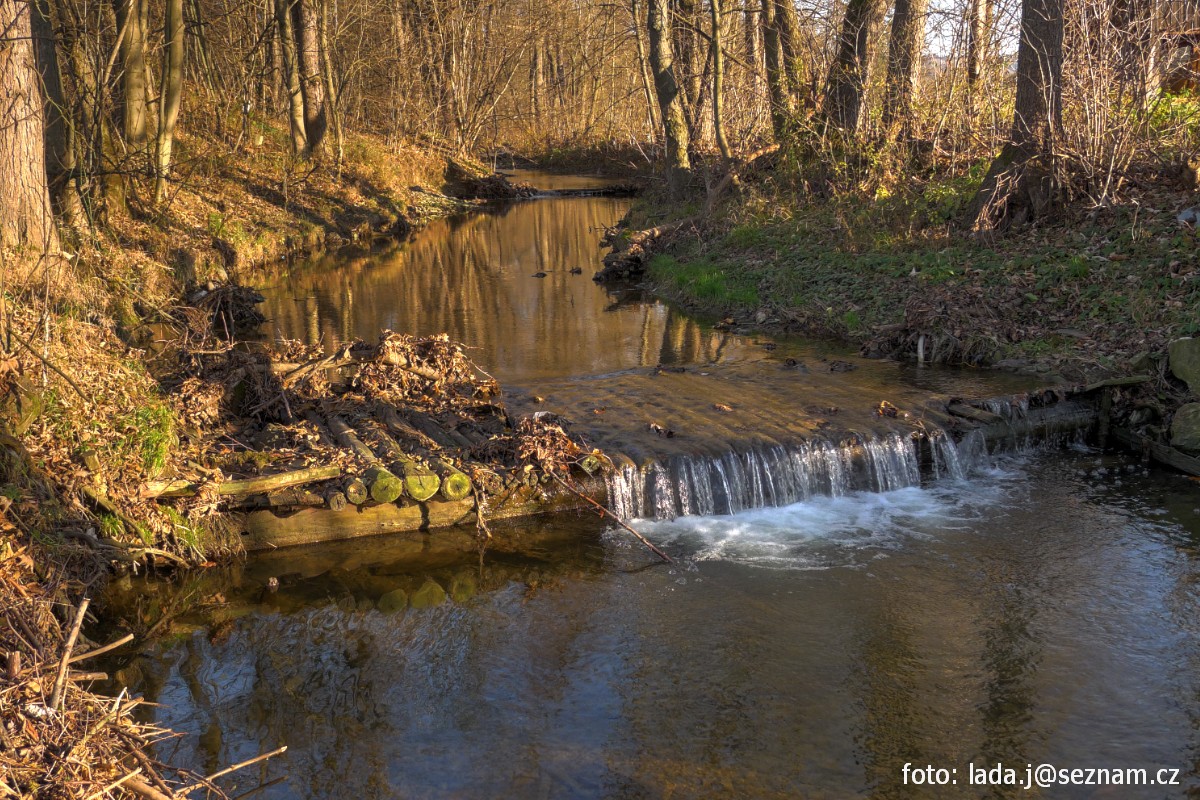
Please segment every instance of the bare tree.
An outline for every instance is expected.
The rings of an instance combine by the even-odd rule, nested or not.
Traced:
[[[687,121],[684,115],[679,84],[676,79],[672,38],[672,26],[668,0],[648,0],[648,22],[650,59],[664,132],[666,151],[666,165],[669,191],[674,195],[680,194],[690,175],[689,138]]]
[[[911,132],[913,95],[921,61],[924,39],[925,16],[928,0],[895,0],[889,45],[886,81],[886,94],[882,122],[885,135],[892,137],[898,132],[902,133],[902,138],[908,138]]]
[[[166,181],[171,165],[174,138],[181,100],[185,57],[185,29],[183,15],[183,0],[166,0],[165,19],[165,41],[162,83],[163,93],[156,148],[154,197],[156,204],[164,199]]]
[[[304,112],[305,147],[304,154],[309,157],[321,152],[328,127],[325,86],[321,65],[322,61],[318,25],[318,13],[313,4],[320,0],[292,0],[292,27],[295,38],[295,50],[297,58]]]
[[[724,82],[724,64],[722,28],[722,12],[720,0],[710,0],[711,34],[711,42],[713,69],[712,101],[714,134],[723,159],[727,162],[732,159],[732,153],[725,136],[723,114]]]
[[[12,247],[40,252],[57,248],[57,236],[51,208],[45,161],[43,100],[31,33],[31,4],[25,0],[0,0],[0,247]]]
[[[1022,10],[1021,35],[1018,53],[1016,94],[1013,124],[1009,140],[993,163],[976,198],[974,206],[974,226],[981,231],[1010,222],[1018,222],[1050,212],[1060,193],[1055,161],[1055,148],[1062,135],[1062,77],[1064,22],[1064,0],[1025,0]]]
[[[148,108],[147,61],[148,0],[114,0],[119,31],[120,53],[122,69],[122,83],[123,133],[127,146],[134,150],[142,150],[149,140]]]
[[[292,155],[299,156],[307,151],[307,139],[305,125],[305,108],[293,27],[291,6],[296,0],[274,0],[283,72],[283,83],[288,99],[288,117]]]
[[[828,123],[846,135],[854,136],[859,126],[870,63],[870,43],[873,32],[881,20],[884,9],[883,0],[848,0],[837,45],[837,53],[830,67],[824,94],[823,114]]]

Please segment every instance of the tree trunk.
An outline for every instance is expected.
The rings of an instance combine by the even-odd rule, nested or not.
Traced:
[[[57,44],[48,0],[34,0],[31,10],[31,27],[39,73],[45,95],[45,162],[51,197],[61,218],[72,228],[83,227],[85,223],[82,203],[74,178],[76,166],[74,123],[70,116],[63,84]]]
[[[721,17],[722,13],[720,0],[710,0],[711,32],[711,43],[713,66],[712,100],[714,132],[718,147],[724,160],[728,163],[733,158],[725,135],[723,117],[724,73],[723,38],[721,33],[722,23]]]
[[[1017,82],[1013,125],[1009,141],[993,163],[982,185],[973,207],[975,230],[990,230],[1005,224],[1016,223],[1048,214],[1060,195],[1055,166],[1055,147],[1061,133],[1062,70],[1064,26],[1064,0],[1024,0],[1016,78]]]
[[[327,127],[326,99],[321,69],[321,55],[317,13],[313,4],[321,0],[294,0],[292,7],[292,22],[303,103],[303,117],[306,145],[304,153],[308,158],[321,151]]]
[[[663,122],[667,167],[668,190],[675,198],[681,194],[690,176],[689,141],[687,121],[683,111],[679,85],[675,73],[669,0],[648,0],[648,23],[650,60],[661,117]]]
[[[796,98],[802,87],[803,80],[800,67],[799,54],[802,33],[799,18],[793,0],[775,0],[775,22],[778,32],[780,45],[780,54],[790,106],[795,111]]]
[[[885,136],[892,140],[898,132],[903,140],[910,138],[912,127],[912,103],[923,49],[926,11],[928,0],[895,0],[888,56],[886,83],[886,95],[882,121]]]
[[[0,107],[4,112],[0,119],[0,247],[15,247],[36,253],[56,251],[58,243],[50,202],[45,159],[44,104],[31,33],[31,4],[25,0],[0,0],[0,96]]]
[[[648,122],[651,130],[657,132],[658,128],[658,120],[657,107],[642,36],[641,16],[638,6],[638,0],[630,0],[630,9],[632,17],[637,52],[639,64],[639,71],[646,102]]]
[[[116,0],[117,24],[124,32],[119,49],[122,68],[123,133],[127,147],[134,151],[139,151],[145,148],[149,139],[147,118],[148,114],[146,49],[148,20],[148,0]]]
[[[826,85],[823,112],[827,121],[848,136],[854,136],[859,126],[870,61],[870,38],[883,13],[884,7],[882,0],[848,0],[835,59],[831,66]]]
[[[761,11],[764,49],[769,102],[773,133],[776,142],[783,143],[787,133],[791,111],[783,66],[783,52],[777,17],[775,0],[762,0]]]
[[[157,141],[154,197],[156,203],[162,202],[165,192],[166,181],[171,164],[174,134],[180,106],[185,58],[185,28],[183,16],[183,0],[166,0],[165,19],[165,40],[162,84],[163,88]]]
[[[276,13],[284,74],[283,82],[288,98],[289,124],[293,156],[301,156],[306,150],[306,135],[304,123],[304,106],[292,19],[291,7],[295,0],[275,0]]]
[[[990,32],[986,23],[985,5],[990,5],[991,0],[969,0],[967,55],[967,100],[969,113],[974,111],[979,89],[979,85]]]
[[[334,135],[335,157],[339,175],[344,156],[344,142],[341,112],[339,104],[337,74],[333,58],[333,51],[330,45],[329,28],[329,18],[330,0],[318,0],[321,5],[319,20],[319,41],[326,99],[327,112]]]

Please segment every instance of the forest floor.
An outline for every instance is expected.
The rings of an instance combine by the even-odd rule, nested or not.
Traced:
[[[1072,378],[1148,369],[1147,357],[1162,354],[1171,339],[1200,334],[1200,263],[1195,232],[1177,221],[1178,212],[1196,203],[1195,194],[1165,180],[1146,189],[1128,189],[1120,202],[1101,209],[1077,203],[1055,222],[1032,225],[981,238],[955,227],[978,185],[977,177],[968,176],[917,186],[895,196],[810,199],[781,192],[769,180],[743,184],[741,194],[704,222],[672,236],[650,261],[645,274],[653,288],[692,309],[732,320],[856,343],[869,355],[915,359],[920,346],[926,360],[979,366],[992,365]],[[647,210],[656,206],[647,201],[630,221],[635,229],[662,223]]]

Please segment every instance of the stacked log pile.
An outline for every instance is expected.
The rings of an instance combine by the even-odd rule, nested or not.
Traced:
[[[498,384],[469,361],[461,347],[444,336],[416,337],[384,331],[376,343],[350,342],[329,355],[291,342],[256,352],[236,348],[204,356],[177,389],[178,404],[210,441],[211,468],[148,483],[142,491],[147,499],[206,498],[214,509],[290,511],[315,507],[334,511],[390,504],[403,506],[466,501],[494,509],[518,494],[526,501],[530,490],[555,486],[552,477],[595,474],[603,464],[602,456],[569,433],[564,420],[540,413],[518,421],[509,420]]]

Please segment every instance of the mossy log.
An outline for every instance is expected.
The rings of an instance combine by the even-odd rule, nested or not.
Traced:
[[[438,458],[433,460],[433,466],[440,474],[441,480],[440,493],[446,499],[452,501],[460,500],[469,496],[473,490],[472,480],[464,473],[447,460]]]
[[[352,478],[346,484],[343,491],[348,502],[358,506],[365,504],[370,496],[368,489],[364,481],[358,478]]]
[[[224,481],[217,486],[217,493],[223,496],[242,496],[268,493],[277,490],[296,487],[340,477],[342,473],[341,466],[329,465],[285,472],[248,479]],[[196,495],[204,483],[185,480],[149,481],[141,493],[144,498],[169,498],[188,497]]]
[[[398,477],[380,463],[379,459],[344,420],[334,414],[327,417],[330,428],[339,442],[372,464],[363,474],[362,479],[366,483],[372,499],[379,503],[392,503],[404,493],[405,485]]]

